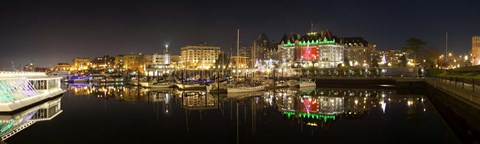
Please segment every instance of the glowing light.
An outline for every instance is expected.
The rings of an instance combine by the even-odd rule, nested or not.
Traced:
[[[296,115],[297,117],[306,118],[319,119],[323,119],[325,123],[328,119],[336,120],[336,116],[334,115],[328,115],[312,113],[301,113],[295,114],[295,112],[290,112],[286,111],[282,113],[288,116],[288,118],[289,118]]]

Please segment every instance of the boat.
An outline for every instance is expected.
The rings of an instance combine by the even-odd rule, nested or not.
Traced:
[[[285,83],[287,83],[289,87],[299,87],[299,82],[296,80],[290,80]]]
[[[177,80],[176,84],[175,85],[178,89],[183,90],[194,90],[201,89],[205,90],[206,86],[204,85],[202,85],[198,83],[188,83],[182,82]]]
[[[265,92],[263,91],[256,91],[256,92],[240,93],[229,93],[227,94],[227,98],[231,98],[240,99],[251,97],[260,96],[264,95]]]
[[[175,84],[177,88],[183,90],[198,89],[204,89],[207,87],[204,85],[198,84],[196,83],[192,84],[187,84],[177,83]]]
[[[128,83],[129,85],[138,86],[140,85],[139,80],[135,77],[131,78],[131,79]]]
[[[140,81],[139,84],[143,87],[151,87],[149,86],[154,84],[153,83],[145,81]]]
[[[138,86],[146,87],[150,87],[150,85],[156,84],[152,81],[149,82],[145,79],[147,78],[141,78],[139,79],[134,77],[130,80],[129,84],[131,85]]]
[[[283,81],[278,81],[277,83],[276,81],[275,87],[278,88],[284,88],[289,87],[288,83]]]
[[[301,81],[299,84],[300,89],[301,88],[306,87],[316,87],[316,83],[313,81]]]
[[[288,86],[291,87],[301,87],[299,88],[308,87],[316,87],[316,85],[315,81],[307,80],[302,80],[299,82],[295,80],[291,80],[287,81]]]
[[[63,81],[67,81],[69,74],[69,72],[64,70],[60,70],[62,71],[54,71],[49,73],[48,75],[51,76],[58,77],[62,77],[61,81],[62,80]]]
[[[207,92],[222,93],[226,93],[227,91],[227,82],[226,80],[218,83],[215,82],[210,84],[211,85],[206,86],[206,88]]]
[[[252,87],[248,86],[230,87],[227,88],[227,92],[230,93],[237,93],[254,92],[261,91],[265,90],[265,86],[261,85],[260,86],[256,86]]]
[[[72,76],[68,78],[67,77],[67,81],[70,83],[86,83],[90,81],[91,81],[92,77],[86,76]]]
[[[159,83],[150,85],[149,84],[150,88],[154,89],[169,88],[170,88],[175,85],[175,84],[168,82],[163,82]]]

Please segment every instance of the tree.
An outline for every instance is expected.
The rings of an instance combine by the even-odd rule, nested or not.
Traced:
[[[423,50],[425,46],[427,43],[424,41],[420,39],[416,38],[410,38],[405,41],[405,45],[402,49],[402,51],[407,52],[410,56],[412,53],[415,60],[416,58],[416,56],[419,51]]]
[[[441,53],[439,49],[435,47],[429,47],[429,48],[419,51],[418,55],[417,56],[418,59],[421,60],[421,63],[423,67],[428,68],[434,68],[436,63],[438,64],[437,62]]]
[[[370,66],[371,67],[379,67],[379,63],[378,65],[379,62],[376,55],[374,55],[371,61]]]
[[[344,67],[350,67],[349,59],[346,57],[344,57],[344,62],[343,60]]]
[[[405,55],[403,55],[399,58],[401,62],[400,63],[400,67],[406,67],[407,65],[407,59]]]

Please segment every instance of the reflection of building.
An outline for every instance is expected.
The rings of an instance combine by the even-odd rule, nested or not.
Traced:
[[[184,109],[191,110],[196,110],[213,109],[217,109],[218,107],[218,98],[214,96],[210,95],[201,95],[197,94],[199,95],[188,96],[184,96],[182,102],[182,106]]]
[[[79,71],[84,70],[88,70],[91,65],[91,60],[88,58],[74,58],[72,61],[72,65],[71,69],[73,70],[77,70]]]
[[[52,119],[62,112],[61,107],[61,97],[59,97],[54,99],[35,106],[26,110],[12,114],[4,114],[0,115],[0,127],[1,131],[0,132],[1,140],[3,141],[24,129],[25,129],[37,122],[43,121],[47,121]]]
[[[344,98],[342,97],[337,97],[323,96],[319,96],[318,99],[319,106],[318,107],[318,112],[321,114],[326,114],[330,115],[339,114],[343,112],[344,105]]]
[[[480,65],[480,36],[473,36],[472,39],[472,50],[471,54],[472,52],[473,65]]]
[[[196,45],[188,45],[184,47],[181,48],[181,61],[186,68],[191,69],[209,69],[209,68],[214,66],[216,60],[217,60],[220,53],[220,47],[216,46],[211,46],[204,44],[198,44]]]

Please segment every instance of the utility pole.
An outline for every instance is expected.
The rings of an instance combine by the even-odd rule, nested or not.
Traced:
[[[447,66],[448,64],[448,32],[446,32],[446,40],[445,44],[446,42],[445,49],[445,62]]]

